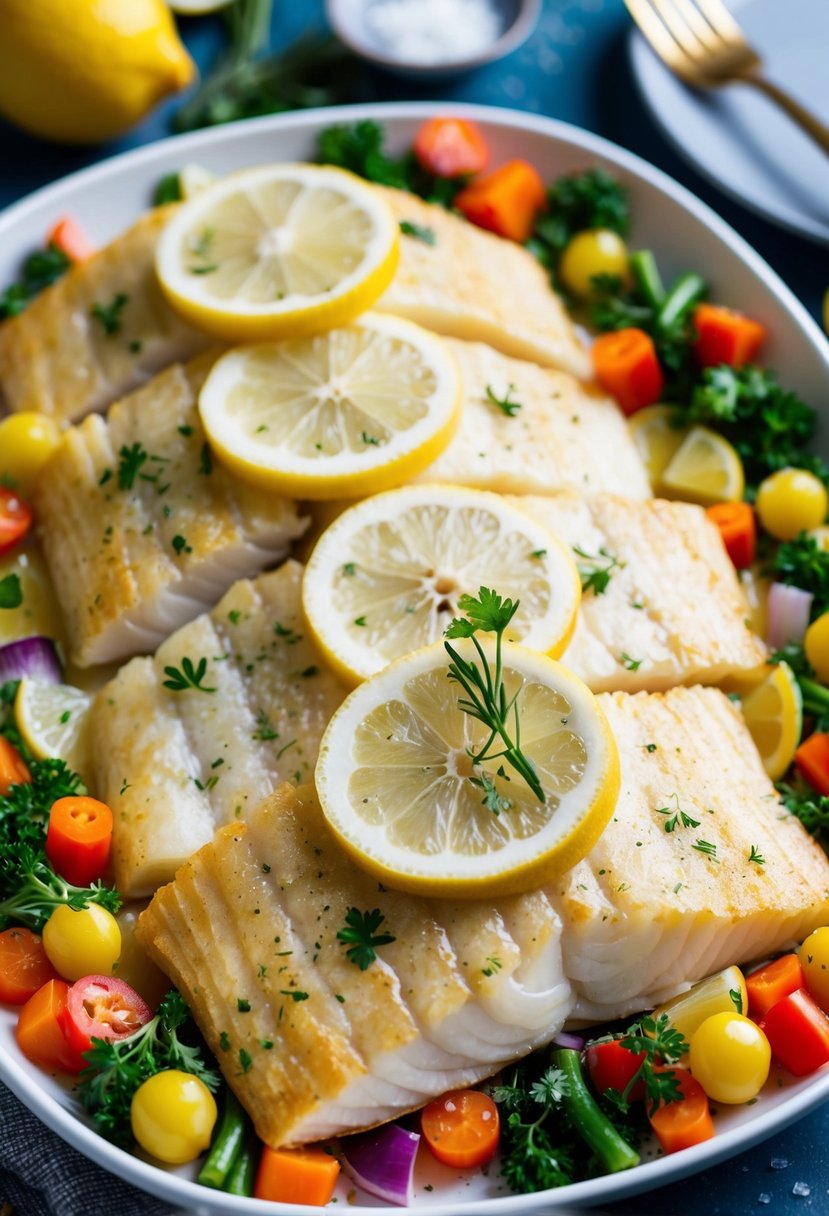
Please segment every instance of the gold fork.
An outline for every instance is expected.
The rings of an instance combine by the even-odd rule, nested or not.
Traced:
[[[721,0],[625,0],[628,10],[655,52],[680,78],[693,87],[708,88],[737,82],[755,86],[777,104],[829,155],[829,128],[762,73],[763,62],[747,42],[741,29]]]

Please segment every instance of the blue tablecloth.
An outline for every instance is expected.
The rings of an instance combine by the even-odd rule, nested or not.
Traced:
[[[505,61],[439,86],[422,86],[379,72],[370,74],[377,96],[385,100],[434,98],[508,106],[556,117],[602,134],[650,160],[689,187],[718,211],[768,260],[817,318],[829,275],[825,252],[766,223],[727,199],[685,165],[666,144],[639,99],[627,58],[629,22],[621,0],[545,0],[542,19],[531,41]],[[727,1163],[683,1183],[606,1208],[618,1216],[640,1213],[644,1216],[746,1216],[757,1213],[829,1212],[829,1108],[824,1108],[793,1127]],[[167,135],[175,101],[164,105],[127,137],[99,151],[68,149],[40,143],[0,123],[0,207],[38,187],[102,157]],[[20,1136],[14,1151],[0,1141],[0,1204],[15,1195],[19,1216],[43,1212],[45,1216],[83,1216],[91,1210],[96,1185],[78,1165],[78,1190],[67,1187],[45,1207],[41,1195],[28,1206],[5,1170],[11,1168],[34,1180],[31,1154]],[[287,44],[304,31],[324,28],[323,0],[297,0],[275,4],[274,45]],[[183,36],[203,69],[210,65],[220,45],[219,25],[213,17],[182,22]],[[104,1174],[100,1174],[100,1202],[116,1201],[119,1212],[139,1212]],[[0,1123],[4,1128],[21,1117],[8,1095],[0,1094]],[[52,1151],[45,1143],[37,1147],[46,1157]]]

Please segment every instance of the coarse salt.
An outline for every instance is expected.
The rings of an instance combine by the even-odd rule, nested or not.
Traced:
[[[365,29],[385,53],[426,65],[447,63],[473,57],[491,46],[503,33],[503,19],[488,0],[375,0],[366,8]]]

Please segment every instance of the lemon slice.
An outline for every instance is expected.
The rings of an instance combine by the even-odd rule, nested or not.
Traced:
[[[323,737],[316,772],[318,794],[330,828],[356,862],[390,886],[410,892],[460,898],[510,894],[539,887],[583,858],[599,837],[615,807],[620,782],[617,746],[597,701],[584,683],[552,658],[508,642],[503,647],[504,686],[508,697],[517,696],[521,749],[534,765],[546,800],[540,801],[520,774],[498,757],[473,767],[469,750],[481,749],[489,736],[487,728],[458,707],[464,689],[448,679],[448,655],[440,643],[394,662],[352,692],[333,717]],[[497,814],[484,803],[481,783],[486,779],[501,800]],[[473,638],[452,643],[464,660],[477,659]],[[490,664],[494,663],[495,645],[482,642]]]
[[[447,625],[458,613],[458,597],[465,593],[476,595],[483,583],[497,586],[501,594],[521,604],[510,625],[509,638],[557,657],[564,651],[573,631],[581,595],[580,578],[569,550],[534,521],[493,493],[448,486],[418,486],[399,489],[369,498],[346,511],[323,533],[308,563],[303,579],[303,608],[310,631],[329,663],[346,681],[357,682],[394,660],[441,638]]]
[[[219,458],[244,478],[292,496],[311,499],[358,497],[399,484],[430,464],[449,442],[459,420],[461,397],[460,373],[447,346],[438,338],[410,322],[379,314],[367,314],[351,325],[315,336],[231,350],[216,362],[200,393],[199,408],[208,439]]]
[[[628,419],[628,428],[645,466],[652,486],[655,492],[660,485],[662,474],[687,434],[687,429],[673,426],[671,420],[675,412],[675,407],[668,405],[653,405],[637,412]]]
[[[92,699],[91,695],[70,685],[41,683],[25,676],[20,682],[14,703],[15,721],[26,745],[37,758],[55,757],[64,760],[70,769],[84,774],[88,767],[88,754],[86,732],[87,715]]]
[[[741,458],[731,444],[716,432],[703,427],[692,427],[661,474],[661,488],[671,496],[707,506],[724,501],[737,501],[743,498],[744,477]]]
[[[796,678],[787,663],[779,662],[773,667],[765,680],[743,698],[742,705],[743,715],[770,779],[776,781],[782,778],[792,761],[802,733],[802,697]]]
[[[156,250],[156,268],[162,287],[174,306],[195,325],[230,341],[255,341],[278,336],[308,334],[348,322],[377,300],[393,278],[399,251],[399,229],[390,207],[380,193],[352,174],[336,168],[299,164],[261,166],[217,180],[180,206],[163,231]]]

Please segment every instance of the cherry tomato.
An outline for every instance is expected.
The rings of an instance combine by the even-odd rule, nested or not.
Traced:
[[[829,1011],[829,928],[823,927],[814,931],[804,940],[799,953],[799,959],[809,993],[824,1011]]]
[[[152,1012],[149,1006],[137,992],[122,980],[102,975],[88,975],[77,981],[70,987],[66,1006],[59,1019],[67,1042],[80,1054],[92,1049],[92,1039],[118,1040],[134,1033],[152,1019]]]
[[[720,1012],[706,1019],[691,1037],[689,1057],[690,1071],[702,1086],[709,1098],[724,1104],[743,1104],[756,1097],[768,1078],[771,1058],[771,1050],[765,1034],[753,1021],[738,1013]]]
[[[0,553],[7,551],[22,540],[32,525],[33,515],[31,508],[16,492],[0,484]]]
[[[605,275],[626,279],[628,270],[628,251],[624,240],[614,231],[607,229],[593,229],[580,232],[573,236],[565,248],[559,263],[558,272],[565,287],[579,298],[586,299],[595,294],[595,286],[591,281],[594,276]]]
[[[829,612],[825,612],[810,624],[804,637],[804,647],[807,658],[816,672],[818,679],[823,683],[829,683]]]
[[[437,1160],[451,1167],[464,1169],[481,1165],[491,1160],[497,1149],[499,1137],[499,1118],[497,1108],[491,1098],[476,1089],[450,1092],[430,1102],[424,1109],[421,1116],[422,1132],[430,1150]]]
[[[33,411],[24,411],[12,414],[0,421],[0,472],[9,476],[27,492],[31,491],[40,472],[60,441],[60,431],[56,422],[47,415]]]
[[[815,1071],[829,1061],[829,1019],[804,988],[781,999],[769,1010],[761,1025],[769,1041],[774,1057],[795,1076],[805,1076]]]
[[[182,1164],[192,1160],[209,1145],[217,1114],[216,1104],[210,1091],[200,1079],[185,1072],[173,1069],[158,1073],[148,1079],[136,1091],[131,1102],[131,1126],[136,1140],[143,1149],[160,1160],[172,1164]]]
[[[775,539],[784,540],[794,539],[801,531],[816,528],[823,524],[829,507],[829,496],[821,480],[808,471],[795,468],[785,468],[767,477],[758,488],[755,507],[762,525]]]
[[[22,1005],[56,974],[45,952],[41,937],[27,928],[13,927],[0,932],[0,1001],[15,1005]]]
[[[613,1089],[620,1093],[624,1093],[646,1056],[645,1052],[635,1053],[626,1048],[616,1039],[607,1042],[591,1044],[587,1049],[586,1061],[592,1083],[596,1091],[601,1095],[608,1089]],[[644,1082],[640,1079],[633,1086],[628,1096],[629,1100],[642,1100],[645,1095]]]
[[[121,936],[117,922],[112,914],[98,904],[91,903],[85,909],[75,910],[66,905],[61,905],[54,910],[43,929],[43,943],[48,957],[59,974],[67,980],[74,981],[91,974],[109,975],[120,954]]]

